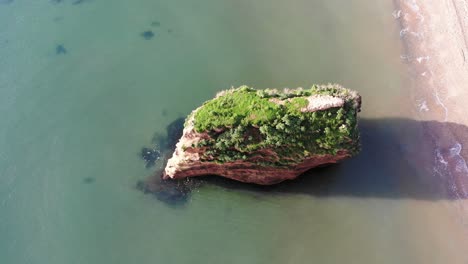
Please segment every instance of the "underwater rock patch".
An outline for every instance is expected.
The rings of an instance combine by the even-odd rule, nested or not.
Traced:
[[[150,148],[144,147],[143,149],[142,147],[140,154],[142,158],[146,163],[146,167],[149,167],[154,166],[156,161],[161,157],[160,151],[155,148]]]
[[[150,168],[154,166],[159,159],[163,158],[167,161],[168,156],[175,148],[175,144],[182,134],[184,118],[178,118],[172,122],[166,127],[166,131],[165,135],[156,132],[153,136],[152,141],[153,146],[149,147],[145,147],[141,148],[139,156],[145,161],[146,168]]]
[[[182,135],[183,128],[184,124],[184,118],[178,118],[166,126],[166,129],[165,134],[159,133],[159,132],[154,134],[152,139],[152,143],[160,147],[162,153],[169,151],[174,151],[176,143]]]
[[[188,202],[192,192],[196,188],[201,184],[189,179],[174,181],[163,180],[159,178],[152,178],[147,181],[137,181],[136,188],[146,194],[150,194],[154,196],[157,200],[161,201],[171,206],[178,206],[183,205]]]

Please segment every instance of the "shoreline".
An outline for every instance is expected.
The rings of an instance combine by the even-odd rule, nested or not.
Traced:
[[[401,26],[400,37],[403,44],[404,53],[401,57],[408,65],[411,80],[410,87],[410,93],[412,100],[416,102],[414,114],[418,120],[433,120],[441,122],[445,125],[434,128],[429,125],[423,129],[429,140],[433,144],[435,149],[433,155],[436,159],[432,167],[434,174],[439,177],[446,177],[450,179],[450,189],[448,195],[453,198],[462,199],[468,198],[468,168],[466,162],[468,158],[468,135],[454,128],[449,124],[457,124],[463,126],[468,126],[468,114],[464,114],[468,96],[468,72],[468,54],[467,39],[465,33],[468,29],[468,4],[462,1],[448,0],[433,1],[426,3],[421,0],[394,0],[396,10],[392,13]]]
[[[416,166],[422,172],[419,176],[431,181],[436,185],[436,189],[447,197],[441,210],[449,214],[445,217],[440,216],[439,220],[431,218],[423,220],[436,226],[447,224],[447,233],[452,233],[452,240],[468,246],[468,165],[468,135],[463,133],[468,125],[468,101],[468,2],[461,0],[440,0],[427,2],[423,0],[394,0],[395,9],[392,14],[401,27],[400,36],[403,47],[403,54],[399,57],[406,62],[410,77],[409,92],[411,99],[415,103],[412,114],[416,120],[425,121],[437,121],[442,125],[434,126],[430,124],[420,127],[421,138],[415,139],[421,147],[418,158],[408,156],[408,160]]]
[[[404,47],[404,52],[400,58],[408,63],[413,80],[412,89],[412,95],[418,102],[418,115],[421,119],[451,122],[468,125],[468,118],[464,112],[463,105],[464,99],[468,98],[468,91],[464,91],[465,85],[468,81],[468,43],[465,32],[468,31],[468,5],[461,1],[451,0],[432,1],[428,4],[420,0],[394,0],[396,10],[392,13],[401,26],[400,37]]]

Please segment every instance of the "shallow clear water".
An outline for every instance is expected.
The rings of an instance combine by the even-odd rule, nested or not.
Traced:
[[[87,0],[39,1],[0,1],[0,263],[7,263],[385,263],[440,263],[457,252],[457,247],[442,239],[448,231],[420,220],[435,215],[449,207],[441,196],[411,177],[418,174],[401,153],[413,147],[403,135],[416,135],[420,126],[409,114],[412,105],[405,90],[405,67],[401,61],[397,25],[392,16],[392,1],[280,0],[120,1]],[[209,182],[198,187],[182,205],[174,206],[137,190],[136,183],[152,175],[158,166],[147,169],[138,155],[141,147],[150,145],[154,135],[164,134],[168,125],[212,97],[219,90],[246,84],[259,88],[307,86],[334,81],[360,92],[363,97],[363,154],[340,165],[315,171],[297,181],[265,189],[228,182]],[[141,34],[146,31],[154,33],[146,38]]]

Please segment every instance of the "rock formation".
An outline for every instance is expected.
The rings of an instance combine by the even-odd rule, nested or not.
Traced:
[[[275,89],[257,90],[244,86],[220,92],[217,96],[192,112],[186,119],[182,136],[176,146],[173,156],[169,159],[163,175],[164,180],[205,175],[218,175],[244,182],[268,185],[295,178],[306,171],[317,166],[335,163],[357,154],[360,150],[359,135],[357,124],[357,114],[360,110],[361,98],[357,92],[335,85],[316,85],[309,89],[286,89],[279,91]]]

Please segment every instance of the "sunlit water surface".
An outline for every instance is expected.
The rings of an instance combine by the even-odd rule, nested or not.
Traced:
[[[8,0],[0,2],[0,263],[88,264],[121,263],[462,263],[463,258],[449,225],[458,220],[443,212],[451,208],[450,202],[416,180],[417,169],[410,165],[403,154],[413,149],[407,135],[417,135],[419,124],[411,119],[410,110],[414,107],[405,90],[406,69],[400,58],[399,28],[392,15],[392,1],[282,0],[215,0],[139,1],[69,0],[57,1]],[[360,92],[363,97],[362,127],[363,151],[360,156],[333,167],[312,172],[297,181],[266,189],[260,189],[228,182],[207,183],[195,188],[185,201],[175,205],[139,191],[135,183],[152,175],[162,164],[147,169],[139,156],[141,147],[151,145],[154,135],[165,134],[167,126],[213,96],[219,90],[245,84],[260,88],[307,87],[314,83],[336,82]]]

